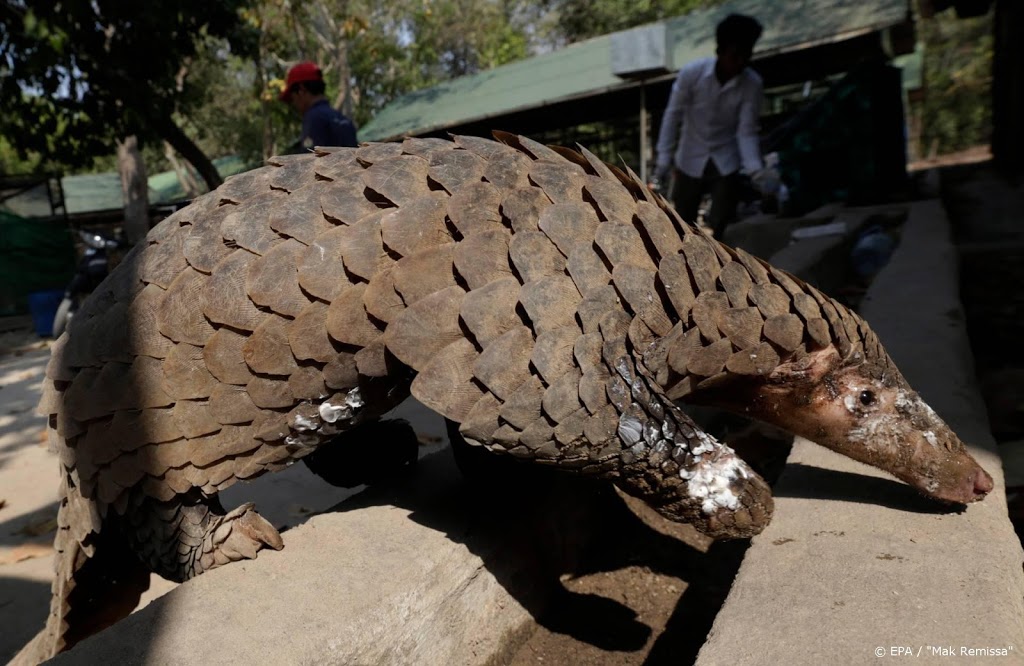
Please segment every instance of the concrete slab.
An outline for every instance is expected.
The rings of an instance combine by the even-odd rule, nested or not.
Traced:
[[[849,281],[852,272],[850,252],[858,232],[875,216],[893,217],[901,219],[906,217],[907,211],[905,205],[869,207],[847,207],[834,209],[836,213],[832,223],[844,227],[842,233],[793,240],[769,257],[769,262],[773,265],[784,269],[822,290],[829,293]]]
[[[724,243],[737,247],[798,275],[800,271],[807,273],[814,284],[825,283],[832,279],[829,270],[834,273],[848,264],[846,257],[842,255],[858,232],[874,217],[905,217],[906,206],[899,204],[859,207],[849,207],[838,203],[826,205],[802,217],[782,218],[764,214],[754,216],[728,226],[724,235]],[[797,239],[792,235],[800,230],[828,224],[842,225],[843,231],[834,234]],[[836,257],[824,257],[830,251],[835,253]]]
[[[451,454],[446,450],[422,460],[412,482],[396,489],[373,489],[284,533],[285,550],[261,553],[257,559],[217,569],[184,584],[113,627],[88,639],[51,664],[146,663],[403,664],[431,665],[500,663],[527,636],[549,584],[566,565],[558,559],[578,550],[589,523],[593,527],[597,512],[590,510],[593,484],[562,475],[550,485],[543,469],[505,487],[498,481],[484,496],[473,493],[455,469]]]
[[[950,241],[948,221],[937,200],[913,204],[900,245],[889,265],[874,282],[862,310],[907,378],[972,448],[972,452],[995,479],[996,489],[984,502],[970,506],[961,514],[944,513],[906,486],[877,471],[799,439],[776,487],[776,514],[770,527],[753,541],[729,597],[698,657],[697,664],[856,664],[904,656],[907,648],[924,663],[977,664],[991,656],[998,663],[1024,663],[1024,581],[1021,546],[1008,520],[1001,465],[977,388],[959,300],[955,251]]]
[[[851,238],[844,234],[801,239],[783,248],[770,257],[770,264],[784,269],[818,288],[828,292],[843,283],[849,270],[849,248],[851,244]]]
[[[1003,462],[1006,483],[1007,487],[1019,488],[1024,487],[1024,439],[1011,442],[1005,442],[1000,445],[1000,452]]]
[[[791,230],[797,226],[799,218],[780,218],[771,214],[760,214],[741,220],[726,227],[723,237],[724,242],[733,247],[739,247],[752,254],[766,259],[789,243]]]
[[[795,229],[829,222],[845,208],[842,203],[830,203],[799,217],[779,217],[774,214],[759,214],[743,219],[728,226],[724,232],[723,241],[733,247],[739,247],[756,256],[767,259],[792,242],[791,234]]]

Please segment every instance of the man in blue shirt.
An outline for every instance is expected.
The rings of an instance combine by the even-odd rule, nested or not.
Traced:
[[[707,221],[719,240],[725,228],[735,218],[740,192],[740,168],[753,176],[763,171],[758,132],[758,121],[762,97],[762,82],[757,73],[748,68],[754,45],[762,31],[762,26],[750,16],[731,14],[716,27],[717,56],[694,61],[683,67],[675,80],[659,131],[656,168],[654,181],[662,187],[668,183],[670,174],[675,176],[674,203],[681,217],[691,224],[695,223],[700,202],[705,193],[710,193],[712,202]]]
[[[302,117],[302,134],[299,142],[302,149],[308,150],[318,146],[331,147],[358,146],[355,125],[350,119],[331,107],[325,95],[325,85],[322,71],[314,62],[300,62],[292,67],[287,73],[285,87],[279,99],[290,104]]]

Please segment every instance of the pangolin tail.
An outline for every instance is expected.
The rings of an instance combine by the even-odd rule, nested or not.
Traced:
[[[45,626],[14,658],[9,666],[35,665],[42,662],[71,647],[81,640],[130,614],[149,585],[149,572],[118,536],[116,527],[104,524],[102,533],[99,512],[94,500],[84,497],[70,479],[66,479],[61,485],[57,532],[54,543],[55,554],[50,613]]]

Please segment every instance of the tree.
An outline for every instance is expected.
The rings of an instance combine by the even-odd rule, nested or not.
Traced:
[[[271,98],[265,101],[260,97],[265,93],[266,85],[257,66],[258,59],[255,54],[237,55],[223,39],[204,38],[190,64],[188,78],[193,103],[175,115],[179,124],[207,155],[239,154],[246,163],[256,164],[274,152],[276,147],[272,140],[277,127],[283,128],[289,119],[290,110],[278,101],[276,95],[267,95]],[[264,146],[265,137],[269,142]]]
[[[722,0],[546,0],[557,14],[557,30],[565,40],[571,43],[652,22],[684,14],[695,9],[719,4]]]
[[[177,122],[207,153],[237,152],[254,161],[288,149],[298,133],[299,118],[278,99],[285,72],[290,64],[305,59],[316,61],[324,71],[331,103],[362,125],[398,96],[526,57],[569,41],[559,26],[560,11],[586,14],[583,0],[421,0],[413,4],[400,0],[258,0],[239,11],[246,28],[258,36],[253,49],[239,53],[226,38],[204,35],[187,67],[192,104],[178,106]],[[695,0],[675,0],[664,6],[642,3],[637,7],[621,1],[605,0],[597,6],[604,26],[592,32],[626,27],[708,3]]]
[[[5,137],[0,136],[0,174],[9,175],[23,175],[35,173],[45,170],[50,165],[45,165],[39,153],[24,153],[19,155],[17,151]]]
[[[287,66],[299,60],[314,60],[323,69],[331,102],[360,125],[370,120],[375,112],[398,96],[461,75],[481,71],[528,55],[528,41],[518,7],[528,4],[528,0],[422,0],[414,4],[398,0],[310,0],[300,3],[287,0],[263,0],[242,11],[243,17],[260,36],[252,59],[238,59],[230,67],[237,68],[230,77],[219,79],[220,93],[216,96],[207,95],[203,108],[188,112],[186,127],[216,129],[216,140],[225,144],[243,140],[249,150],[254,144],[253,120],[260,120],[262,152],[265,157],[289,145],[297,134],[298,118],[277,99]],[[242,114],[224,108],[223,100],[251,94],[252,87],[259,88],[259,105]],[[193,67],[194,74],[202,71],[202,51]],[[209,48],[215,52],[223,49],[213,44]],[[246,127],[244,138],[238,132]]]
[[[189,67],[197,52],[199,37],[223,38],[236,53],[252,49],[254,37],[239,17],[239,11],[249,0],[183,0],[173,3],[134,3],[111,0],[0,0],[0,116],[4,123],[6,136],[23,155],[33,151],[42,155],[58,155],[61,162],[71,165],[88,165],[96,155],[112,153],[118,142],[135,135],[141,143],[164,140],[195,167],[211,188],[220,183],[220,177],[207,156],[176,122],[174,114],[184,112],[195,102],[188,80]]]
[[[951,9],[920,21],[920,33],[924,48],[924,75],[925,97],[920,106],[921,127],[920,150],[927,156],[954,151],[989,142],[992,128],[991,108],[992,65],[994,42],[992,27],[993,15],[992,11],[980,17],[960,19]]]

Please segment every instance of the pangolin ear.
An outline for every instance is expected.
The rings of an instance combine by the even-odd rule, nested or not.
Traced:
[[[798,381],[805,383],[815,384],[822,380],[828,373],[839,367],[841,360],[838,351],[834,347],[830,346],[812,351],[795,359],[789,360],[779,364],[769,376],[769,381],[774,383]]]

